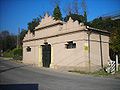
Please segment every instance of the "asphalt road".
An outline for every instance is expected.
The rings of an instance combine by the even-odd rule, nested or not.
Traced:
[[[39,90],[120,90],[120,79],[105,78],[99,77],[86,76],[74,74],[71,74],[63,72],[59,72],[54,70],[42,68],[37,68],[33,67],[30,65],[19,64],[17,63],[6,60],[0,60],[0,84],[38,84],[39,86]]]

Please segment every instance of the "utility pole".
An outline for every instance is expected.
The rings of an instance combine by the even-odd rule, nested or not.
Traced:
[[[19,48],[20,42],[19,36],[20,34],[20,28],[18,28],[17,40],[17,50]]]
[[[85,19],[84,22],[87,23],[87,9],[85,8],[87,8],[85,0],[82,0],[81,7],[82,5],[83,15]]]

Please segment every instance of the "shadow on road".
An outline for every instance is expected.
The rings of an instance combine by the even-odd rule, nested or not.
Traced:
[[[23,65],[19,66],[6,69],[2,70],[0,70],[0,74],[1,73],[8,71],[19,68],[27,66],[30,66],[31,64],[27,65]]]
[[[38,90],[38,84],[2,84],[4,85],[0,85],[0,89],[1,88],[0,90],[34,90]]]

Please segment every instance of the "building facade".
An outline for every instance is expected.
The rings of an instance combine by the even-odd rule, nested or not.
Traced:
[[[34,64],[40,67],[46,67],[58,69],[68,70],[72,70],[91,71],[95,71],[107,66],[108,65],[109,55],[109,32],[96,29],[86,26],[82,23],[78,23],[78,21],[73,21],[70,17],[69,20],[67,22],[63,22],[59,20],[55,21],[53,17],[49,16],[46,14],[37,27],[35,27],[34,33],[30,32],[30,30],[28,30],[28,32],[25,36],[23,40],[23,62],[27,64]]]

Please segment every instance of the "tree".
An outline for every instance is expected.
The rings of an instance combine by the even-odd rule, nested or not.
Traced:
[[[71,17],[74,21],[77,20],[80,22],[78,23],[82,22],[86,24],[87,24],[87,13],[85,0],[82,0],[81,4],[81,8],[82,8],[84,13],[83,14],[79,14],[79,8],[80,10],[79,5],[80,7],[78,0],[73,0],[71,4],[69,1],[68,5],[65,6],[67,7],[65,7],[67,11],[66,10],[67,14],[66,17],[65,16],[64,21],[68,21],[69,17]]]
[[[0,51],[3,50],[3,52],[9,50],[10,50],[16,47],[16,36],[11,34],[7,31],[3,31],[1,32],[0,33]]]
[[[38,26],[41,19],[41,17],[38,17],[32,20],[32,21],[28,23],[28,29],[32,32],[34,32],[35,27]]]
[[[79,14],[78,1],[79,0],[74,0],[73,3],[73,13],[75,14]]]
[[[87,24],[87,13],[88,12],[84,11],[84,23]]]
[[[52,4],[55,8],[55,6],[60,4],[60,0],[50,0],[50,4]]]
[[[19,37],[20,37],[20,46],[22,46],[22,42],[24,38],[26,33],[27,33],[27,30],[23,29],[22,28],[22,32],[21,30]]]
[[[64,10],[67,16],[68,15],[72,14],[72,6],[71,2],[67,3],[65,6],[65,10]]]
[[[84,16],[76,14],[69,14],[71,15],[67,15],[64,19],[64,20],[66,23],[69,19],[70,16],[73,20],[73,21],[77,20],[80,24],[80,22],[84,22]]]
[[[120,19],[116,19],[118,20],[112,20],[111,23],[112,24],[111,27],[108,28],[111,28],[110,43],[112,44],[110,46],[114,52],[118,53],[120,56]],[[112,23],[112,21],[113,21],[113,22]]]
[[[120,53],[120,28],[118,31],[118,29],[114,31],[113,32],[110,38],[111,46],[112,50],[117,53]]]
[[[96,28],[109,31],[111,32],[116,28],[120,28],[117,26],[115,26],[119,24],[119,21],[118,23],[119,20],[115,21],[117,20],[112,20],[111,18],[107,18],[105,19],[101,17],[98,18],[94,19],[89,25],[95,28]]]
[[[55,6],[57,7],[55,7],[53,12],[53,16],[55,20],[62,20],[62,15],[60,9],[58,5]]]
[[[120,28],[115,30],[111,33],[110,40],[110,49],[112,52],[112,53],[111,56],[112,54],[111,59],[114,60],[115,60],[115,55],[116,53],[119,57],[119,64],[120,62]],[[113,57],[113,55],[114,55],[114,56]]]
[[[103,29],[103,22],[102,17],[100,17],[93,20],[93,21],[89,23],[90,26],[95,28],[102,29]]]
[[[81,5],[83,13],[84,18],[84,20],[85,18],[84,23],[87,24],[87,8],[86,10],[87,6],[85,0],[82,0]]]

